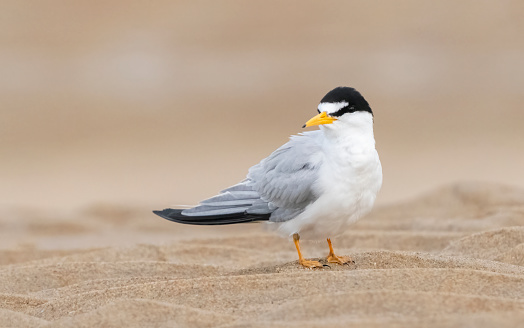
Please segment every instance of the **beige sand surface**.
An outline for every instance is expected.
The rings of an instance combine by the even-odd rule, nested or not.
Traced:
[[[0,18],[0,327],[374,327],[516,327],[524,321],[524,229],[524,128],[524,92],[524,0],[489,1],[419,0],[390,1],[344,0],[243,1],[239,0],[83,1],[48,0],[44,1],[2,0]],[[354,257],[354,265],[311,271],[297,267],[294,244],[265,232],[259,224],[223,227],[194,227],[172,224],[153,215],[150,210],[178,204],[193,204],[244,178],[248,168],[270,154],[316,112],[317,103],[327,91],[341,84],[359,89],[374,109],[377,146],[383,166],[384,184],[377,200],[381,207],[333,242],[337,251]],[[302,243],[307,258],[326,256],[326,243]],[[513,185],[516,189],[496,184],[463,183],[451,185],[455,181],[490,181]]]
[[[262,224],[221,227],[197,227],[174,224],[154,216],[146,208],[122,208],[107,205],[94,206],[81,212],[56,214],[33,211],[4,211],[0,217],[0,227],[4,235],[0,244],[0,327],[315,327],[319,326],[342,327],[516,327],[524,323],[524,191],[494,184],[462,183],[445,187],[410,201],[379,208],[333,242],[338,253],[353,256],[354,264],[314,270],[303,269],[297,263],[293,244],[264,231]],[[311,258],[321,258],[328,251],[325,243],[303,241],[304,253]],[[41,229],[44,219],[48,229]]]

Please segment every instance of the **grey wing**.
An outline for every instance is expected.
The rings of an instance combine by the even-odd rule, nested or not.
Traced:
[[[201,202],[199,206],[181,211],[184,216],[229,215],[243,212],[249,215],[270,216],[269,221],[280,222],[290,220],[302,212],[306,206],[318,198],[313,187],[318,178],[318,171],[323,159],[319,139],[322,135],[320,131],[312,131],[291,137],[289,142],[285,144],[259,163],[251,168],[246,179],[240,183],[224,190],[218,195]]]
[[[227,215],[236,214],[245,212],[261,199],[260,198],[259,194],[248,185],[248,180],[246,179],[240,183],[224,190],[220,192],[220,194],[201,202],[198,206],[188,209],[183,210],[181,213],[186,216],[204,216]]]
[[[318,198],[317,192],[315,192],[314,185],[318,178],[318,172],[323,160],[323,156],[319,140],[322,136],[321,131],[311,131],[298,136],[293,136],[290,141],[278,149],[269,156],[251,168],[248,175],[249,184],[260,196],[260,201],[247,211],[259,214],[265,210],[271,212],[270,221],[279,222],[290,220],[302,212],[307,206]]]

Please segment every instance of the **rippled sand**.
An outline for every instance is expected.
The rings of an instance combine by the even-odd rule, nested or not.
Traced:
[[[176,225],[154,216],[145,209],[95,206],[76,214],[57,214],[26,210],[3,212],[0,217],[0,225],[5,234],[0,252],[0,322],[6,327],[142,327],[146,326],[209,327],[346,327],[365,325],[371,327],[438,327],[442,326],[463,327],[515,327],[524,321],[524,191],[498,185],[467,183],[443,188],[411,201],[380,208],[333,242],[338,253],[351,256],[356,264],[313,270],[304,269],[297,264],[293,243],[267,233],[259,224],[223,227],[199,227]],[[308,258],[321,258],[327,251],[326,244],[303,241],[304,253]]]

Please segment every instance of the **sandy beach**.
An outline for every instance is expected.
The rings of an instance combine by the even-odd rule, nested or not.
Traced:
[[[274,236],[264,231],[262,224],[222,227],[199,227],[174,224],[154,216],[145,209],[104,206],[92,207],[70,218],[37,213],[9,212],[0,215],[3,236],[0,254],[0,321],[3,327],[259,327],[361,327],[519,327],[524,319],[524,191],[495,184],[463,183],[444,187],[410,201],[379,208],[334,241],[337,251],[353,258],[355,264],[312,270],[299,267],[292,242]],[[305,256],[322,260],[328,248],[325,244],[303,241]],[[44,217],[47,229],[41,229]]]
[[[284,1],[190,0],[139,2],[115,0],[85,2],[4,0],[0,18],[0,327],[524,327],[524,109],[524,1],[493,1],[409,0],[398,2],[288,0]],[[373,110],[376,145],[382,163],[384,180],[374,211],[333,241],[336,253],[353,257],[355,264],[308,270],[298,266],[294,243],[267,232],[262,224],[209,227],[180,226],[153,215],[151,211],[183,204],[195,204],[244,179],[248,169],[287,141],[315,113],[321,96],[338,85],[359,89]],[[322,260],[328,253],[327,243],[300,240],[305,258]]]

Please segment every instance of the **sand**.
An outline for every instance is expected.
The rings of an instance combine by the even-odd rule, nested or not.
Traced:
[[[105,204],[69,213],[53,213],[24,209],[2,211],[0,218],[2,237],[0,244],[0,327],[315,327],[319,326],[340,327],[516,327],[524,323],[524,191],[496,184],[460,183],[441,188],[410,201],[380,207],[333,242],[339,254],[351,256],[355,263],[312,270],[298,266],[293,243],[264,231],[262,224],[219,227],[200,227],[177,225],[153,216],[147,208],[124,208]],[[322,260],[328,248],[325,243],[302,241],[305,256]]]
[[[516,327],[523,321],[524,191],[496,184],[472,183],[449,184],[459,181],[493,181],[524,188],[524,147],[523,112],[524,42],[524,1],[333,1],[184,1],[131,2],[122,0],[72,2],[60,0],[28,1],[3,1],[0,16],[0,292],[0,327],[379,327]],[[293,243],[265,232],[261,224],[221,227],[193,227],[173,224],[153,215],[150,211],[174,204],[193,204],[245,178],[248,169],[302,130],[301,125],[316,113],[316,105],[327,91],[341,84],[359,89],[373,107],[376,140],[385,179],[375,211],[332,242],[338,254],[352,256],[354,264],[314,270],[299,268]],[[327,243],[302,242],[306,258],[326,257]]]

